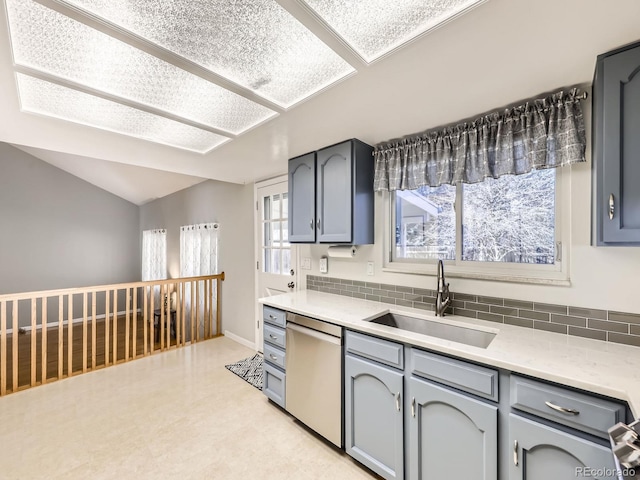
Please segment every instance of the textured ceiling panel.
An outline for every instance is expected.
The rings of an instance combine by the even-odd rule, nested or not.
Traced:
[[[388,0],[304,0],[313,10],[368,62],[372,61],[417,36],[431,29],[468,8],[486,0],[405,0],[398,2],[392,2]]]
[[[20,0],[7,0],[14,59],[16,63],[72,81],[106,93],[152,107],[189,120],[234,134],[239,134],[275,115],[273,111],[100,32],[35,2]]]
[[[227,141],[227,138],[213,133],[97,97],[25,75],[16,73],[22,111],[45,115],[91,126],[110,131],[200,153],[205,153]]]
[[[170,2],[151,2],[147,0],[61,0],[67,4],[79,8],[200,65],[230,80],[283,107],[289,107],[354,72],[352,67],[322,42],[274,0],[174,0]]]

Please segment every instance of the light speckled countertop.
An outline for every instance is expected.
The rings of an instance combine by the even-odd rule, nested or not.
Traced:
[[[441,318],[421,310],[307,290],[259,299],[261,303],[277,308],[319,319],[355,330],[439,352],[597,393],[627,401],[635,417],[640,417],[640,348],[636,347],[542,331],[451,315]],[[388,312],[404,312],[418,317],[498,333],[491,344],[485,349],[372,323],[368,321]]]

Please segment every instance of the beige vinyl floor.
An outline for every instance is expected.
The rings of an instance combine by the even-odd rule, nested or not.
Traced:
[[[16,393],[0,398],[0,480],[28,479],[243,479],[369,479],[377,477],[339,450],[323,440],[266,399],[261,392],[227,370],[223,366],[252,355],[253,351],[225,337],[216,339]]]

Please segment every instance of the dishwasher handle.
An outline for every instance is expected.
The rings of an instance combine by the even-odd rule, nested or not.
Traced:
[[[287,330],[300,333],[314,338],[340,346],[341,344],[341,338],[340,338],[324,333],[296,324],[297,323],[288,322],[286,326]]]

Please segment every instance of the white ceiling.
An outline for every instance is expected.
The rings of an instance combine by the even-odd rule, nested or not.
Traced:
[[[470,117],[559,87],[591,83],[596,56],[618,46],[639,40],[640,1],[634,0],[607,2],[600,0],[490,0],[477,8],[369,66],[363,63],[356,74],[228,143],[204,155],[46,117],[20,112],[8,35],[5,9],[0,11],[0,140],[19,146],[29,153],[137,204],[181,189],[204,178],[239,183],[247,183],[285,173],[287,159],[345,139],[355,137],[372,144]],[[140,175],[163,186],[152,191],[132,192]]]

